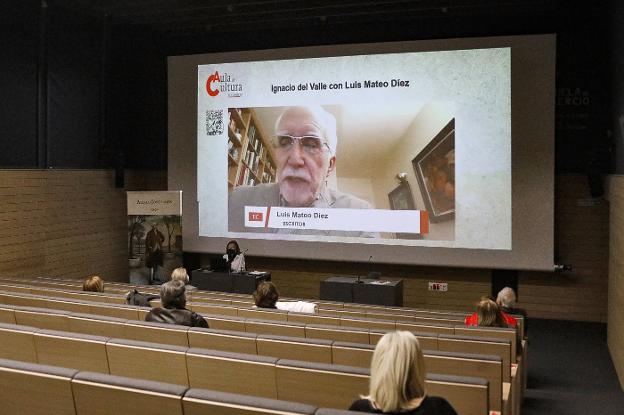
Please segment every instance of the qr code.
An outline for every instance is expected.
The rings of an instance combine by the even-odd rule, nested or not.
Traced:
[[[206,111],[206,127],[207,135],[219,135],[224,132],[223,111],[222,109],[220,110],[210,110]]]

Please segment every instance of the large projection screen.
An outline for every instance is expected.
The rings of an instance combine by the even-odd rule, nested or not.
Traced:
[[[538,35],[315,47],[168,57],[168,188],[183,191],[183,237],[186,252],[221,253],[228,239],[238,239],[249,255],[363,262],[371,258],[378,263],[542,270],[553,270],[554,220],[554,137],[555,35]]]

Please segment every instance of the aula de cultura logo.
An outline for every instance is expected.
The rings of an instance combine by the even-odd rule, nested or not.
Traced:
[[[230,97],[238,97],[242,96],[243,86],[241,83],[237,83],[235,78],[231,74],[225,73],[220,73],[217,71],[208,76],[206,83],[206,90],[209,96],[215,97],[221,93],[226,93]]]

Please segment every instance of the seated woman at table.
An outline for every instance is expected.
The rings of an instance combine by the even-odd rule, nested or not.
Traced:
[[[239,246],[236,240],[230,240],[226,246],[226,253],[223,257],[229,264],[231,271],[236,272],[245,271],[245,259],[244,254],[242,254]]]
[[[316,313],[316,304],[314,303],[302,301],[290,301],[282,302],[278,301],[279,295],[277,288],[272,282],[264,281],[258,285],[253,294],[254,301],[257,308],[262,308],[277,309],[287,311],[312,314]]]
[[[443,397],[428,396],[426,392],[426,372],[423,354],[417,339],[411,332],[405,331],[388,332],[380,339],[375,348],[371,363],[369,394],[354,402],[348,410],[362,412],[392,414],[423,415],[457,415],[453,407]]]

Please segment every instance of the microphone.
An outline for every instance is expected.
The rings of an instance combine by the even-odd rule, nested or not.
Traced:
[[[361,280],[361,276],[358,274],[357,276],[356,283],[363,283],[365,282]],[[372,255],[371,255],[368,260],[369,265],[372,258]]]
[[[373,258],[372,254],[369,258],[368,265],[369,263],[369,269],[368,276],[369,278],[377,280],[380,279],[381,274],[382,273],[377,271],[373,271],[370,269],[370,265]]]

